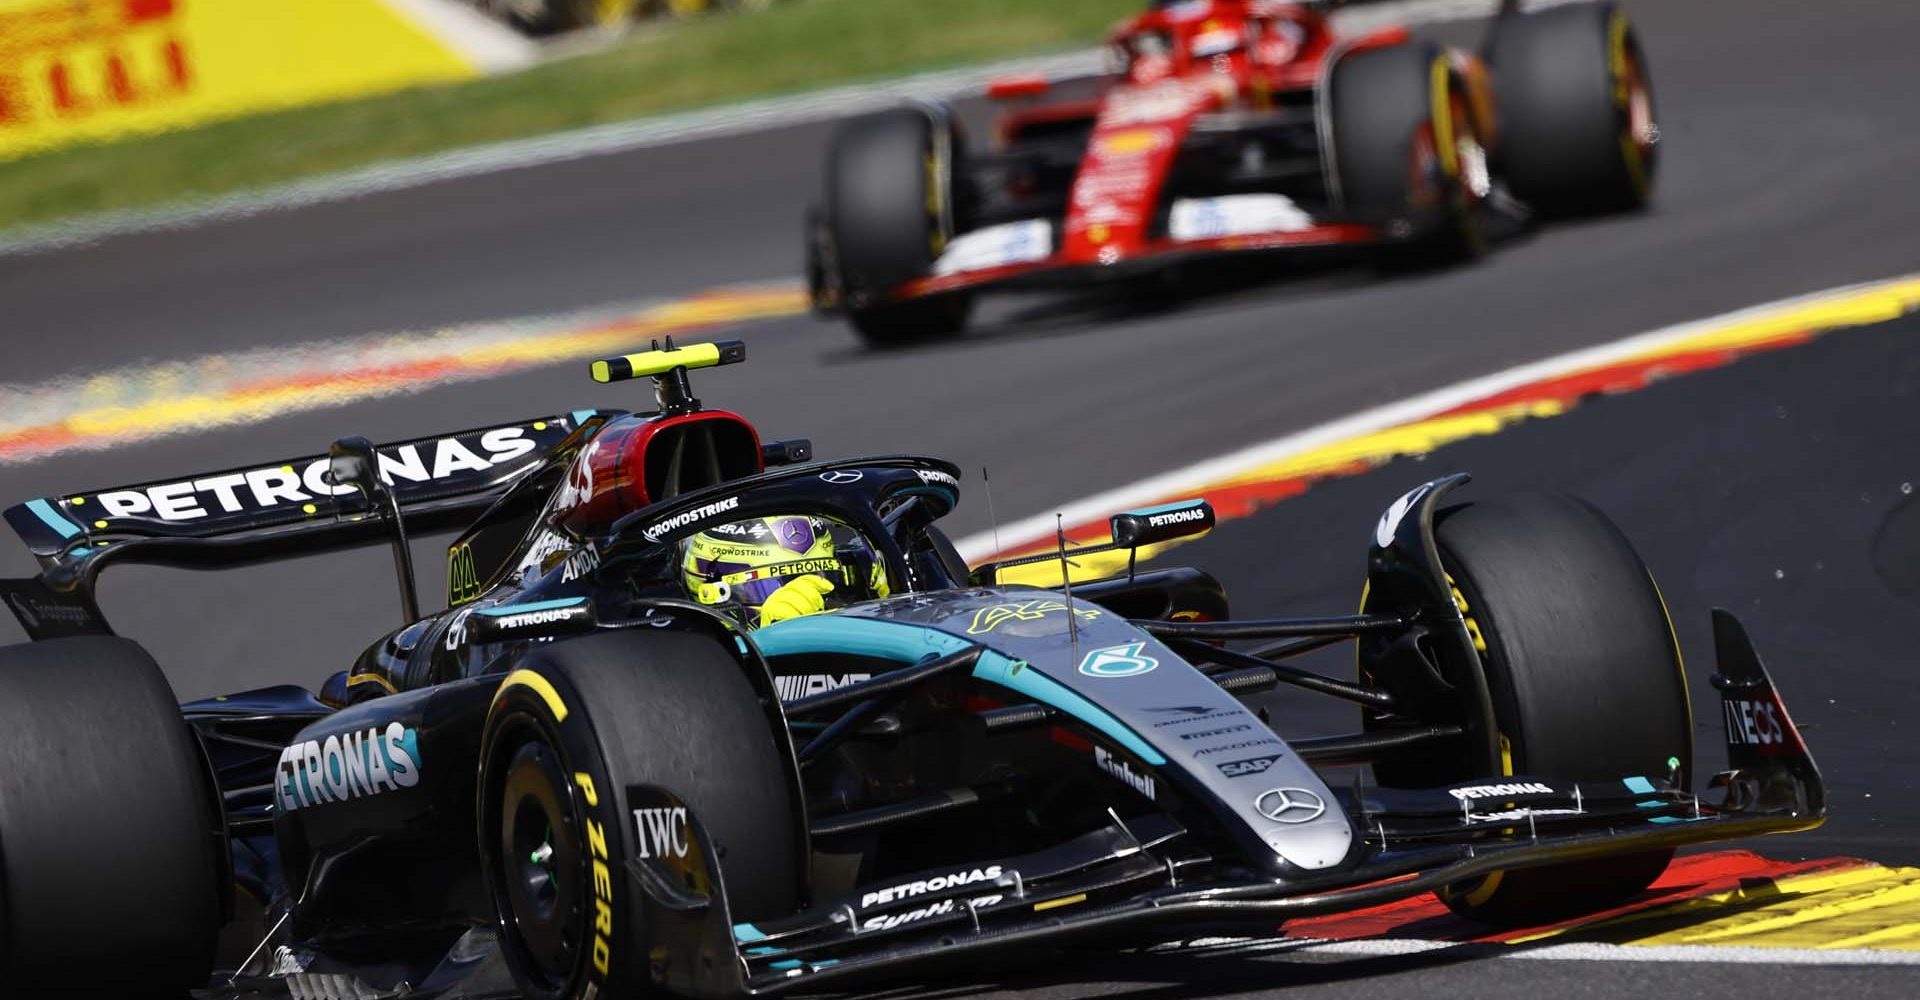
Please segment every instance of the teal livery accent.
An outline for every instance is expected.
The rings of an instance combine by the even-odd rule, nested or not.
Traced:
[[[965,639],[927,626],[844,615],[816,615],[776,623],[754,632],[754,640],[766,657],[808,653],[842,653],[884,659],[910,664],[955,653],[975,645]],[[1112,716],[1066,686],[1016,660],[989,649],[982,653],[972,672],[975,677],[1003,686],[1068,714],[1104,734],[1151,766],[1164,765],[1165,757]]]
[[[83,534],[82,529],[64,517],[44,499],[32,499],[24,505],[64,539],[69,539]]]
[[[478,610],[478,614],[496,617],[576,606],[586,602],[587,598],[583,596],[520,604],[513,604]]]
[[[1655,787],[1651,781],[1641,775],[1623,779],[1623,783],[1628,790],[1637,794],[1649,794],[1655,792]]]
[[[570,414],[576,430],[589,419],[595,415],[596,411],[592,410],[575,410]]]
[[[744,943],[750,943],[764,940],[766,935],[751,923],[741,923],[734,926],[733,930],[737,942]]]
[[[1205,498],[1194,498],[1145,508],[1135,509],[1121,512],[1130,515],[1144,515],[1149,516],[1179,510],[1190,509],[1203,502]]]
[[[957,652],[974,645],[965,639],[924,626],[844,615],[827,614],[791,619],[761,628],[752,634],[755,643],[767,657],[807,653],[842,653],[912,663]]]

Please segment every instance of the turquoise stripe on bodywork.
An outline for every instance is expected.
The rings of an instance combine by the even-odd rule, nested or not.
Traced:
[[[487,616],[505,616],[575,606],[583,603],[588,599],[582,596],[528,603],[507,605],[479,610],[479,614]]]
[[[974,645],[965,639],[926,626],[845,615],[818,615],[781,622],[758,630],[753,639],[767,657],[809,653],[842,653],[910,663],[955,653]],[[990,649],[983,652],[972,671],[975,677],[1003,686],[1070,715],[1107,736],[1149,765],[1163,765],[1165,758],[1113,716],[1039,670]]]
[[[751,923],[735,924],[733,930],[737,941],[741,943],[750,943],[764,940],[766,935]]]
[[[806,653],[841,653],[911,663],[960,651],[974,644],[962,638],[920,625],[845,615],[825,614],[792,619],[761,628],[753,633],[753,638],[763,654],[770,657]]]
[[[1637,794],[1649,794],[1655,792],[1655,787],[1651,781],[1641,775],[1623,779],[1623,783],[1628,790]]]
[[[572,412],[571,415],[576,429],[583,424],[594,415],[596,411],[592,410],[577,410]]]
[[[1123,512],[1132,515],[1150,515],[1164,513],[1177,510],[1191,509],[1201,503],[1203,498],[1194,498],[1155,506],[1130,510]]]
[[[61,515],[44,499],[33,499],[26,503],[27,508],[37,515],[42,521],[59,534],[64,539],[72,538],[82,534],[82,529]]]

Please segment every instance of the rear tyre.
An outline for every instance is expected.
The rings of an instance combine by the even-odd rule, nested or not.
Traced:
[[[1496,166],[1513,193],[1543,213],[1561,215],[1633,210],[1643,207],[1651,197],[1657,163],[1653,91],[1645,57],[1627,15],[1612,3],[1589,3],[1500,17],[1495,21],[1487,46],[1487,59],[1493,71],[1501,133]]]
[[[104,636],[59,639],[0,648],[0,998],[86,997],[169,1000],[206,986],[221,925],[228,859],[217,834],[211,774],[165,677],[144,650],[128,640]]]
[[[735,921],[788,914],[797,908],[799,848],[791,819],[800,808],[759,700],[733,657],[705,636],[648,629],[597,634],[534,649],[508,677],[494,701],[483,738],[480,828],[483,867],[498,916],[503,953],[523,994],[533,1000],[642,994],[651,983],[645,910],[624,867],[641,853],[629,789],[641,785],[664,789],[678,797],[715,842]],[[614,877],[595,879],[600,864]]]
[[[1518,495],[1440,510],[1435,522],[1439,550],[1480,651],[1504,753],[1500,774],[1527,774],[1566,780],[1616,780],[1629,775],[1665,776],[1677,758],[1683,783],[1692,759],[1691,718],[1683,667],[1664,603],[1645,565],[1616,526],[1586,502],[1564,495]],[[1606,908],[1642,892],[1664,869],[1673,852],[1665,851],[1501,873],[1450,887],[1440,897],[1457,913],[1496,926],[1531,924]],[[1375,768],[1381,783],[1398,787],[1429,787],[1497,776],[1465,762],[1437,755]]]
[[[1413,44],[1358,51],[1343,57],[1335,64],[1328,86],[1335,172],[1344,206],[1358,216],[1384,223],[1390,242],[1384,263],[1433,265],[1460,262],[1481,255],[1486,245],[1479,204],[1491,189],[1480,123],[1475,120],[1465,85],[1453,71],[1445,53],[1435,45]]]
[[[852,120],[834,136],[827,163],[825,221],[845,310],[855,330],[872,346],[888,346],[951,335],[963,329],[971,311],[972,297],[962,293],[894,302],[892,295],[903,284],[930,275],[934,262],[947,246],[967,208],[963,201],[964,147],[958,131],[941,116],[920,107],[902,107]]]

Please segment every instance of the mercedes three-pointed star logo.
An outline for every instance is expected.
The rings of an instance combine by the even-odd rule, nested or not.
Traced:
[[[1255,809],[1268,819],[1285,824],[1301,824],[1317,819],[1326,811],[1325,800],[1318,794],[1305,789],[1284,787],[1267,790],[1256,798]]]
[[[863,478],[863,473],[858,470],[842,470],[825,471],[819,475],[819,479],[830,484],[841,485],[857,482]]]

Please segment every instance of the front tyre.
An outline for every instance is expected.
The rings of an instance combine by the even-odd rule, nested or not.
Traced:
[[[828,156],[824,212],[825,238],[830,241],[832,264],[837,267],[841,304],[856,331],[872,346],[890,346],[951,335],[963,330],[971,313],[972,297],[963,293],[898,299],[900,286],[931,275],[934,264],[967,215],[964,142],[947,115],[918,106],[897,108],[852,120],[834,135]]]
[[[1485,252],[1481,205],[1491,189],[1481,123],[1474,114],[1468,90],[1443,50],[1430,44],[1408,44],[1357,51],[1338,59],[1327,83],[1334,170],[1343,206],[1360,218],[1377,220],[1388,230],[1388,264],[1445,264],[1469,260]]]
[[[1682,663],[1664,603],[1646,567],[1617,527],[1586,502],[1564,495],[1516,495],[1446,508],[1435,517],[1438,547],[1485,671],[1503,758],[1497,771],[1439,754],[1375,766],[1380,782],[1395,787],[1430,787],[1513,774],[1597,783],[1637,775],[1666,777],[1676,763],[1683,784],[1692,758],[1691,714]],[[1673,852],[1662,851],[1501,873],[1450,887],[1440,897],[1456,912],[1482,922],[1502,926],[1533,924],[1606,908],[1642,892],[1664,869]]]
[[[1651,79],[1639,40],[1625,12],[1612,3],[1586,3],[1496,18],[1487,45],[1487,59],[1494,75],[1501,138],[1496,160],[1499,173],[1517,197],[1550,216],[1636,210],[1647,204],[1653,191],[1658,136]]]
[[[483,741],[479,832],[483,865],[497,915],[503,954],[523,995],[535,1000],[640,995],[654,983],[644,906],[627,871],[628,861],[648,856],[634,805],[643,788],[666,790],[706,829],[717,851],[735,920],[783,915],[797,908],[799,847],[791,820],[799,804],[760,702],[735,659],[708,636],[646,629],[602,633],[536,648],[505,679],[490,712]]]

